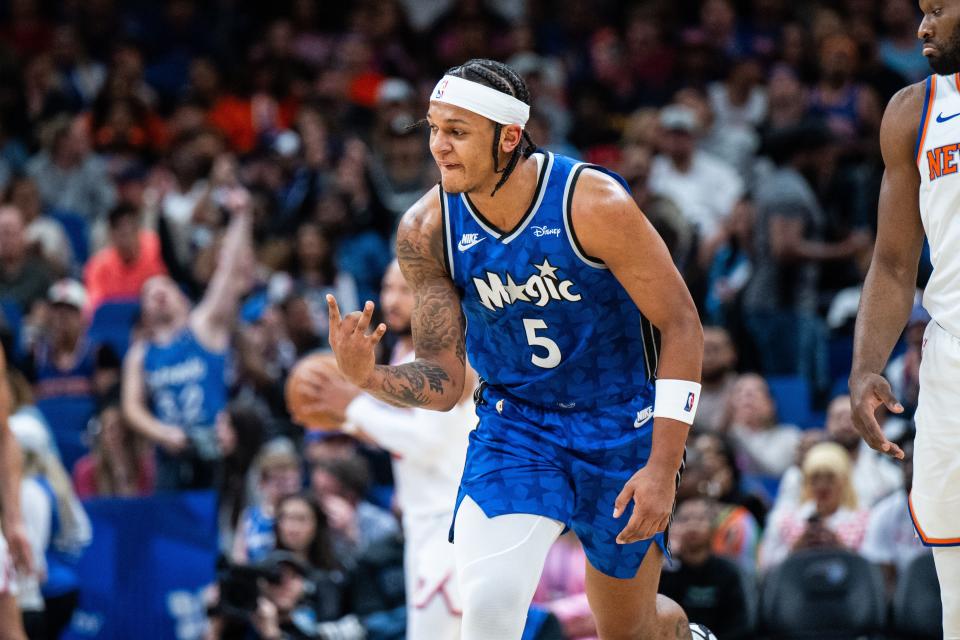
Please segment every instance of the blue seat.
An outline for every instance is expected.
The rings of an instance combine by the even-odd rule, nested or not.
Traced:
[[[36,402],[37,409],[41,412],[48,423],[65,468],[71,470],[76,461],[89,451],[85,438],[89,422],[95,411],[95,399],[91,396],[59,396],[40,399]]]
[[[129,347],[131,331],[140,311],[140,306],[138,300],[115,300],[104,302],[95,309],[88,332],[88,338],[94,343],[109,345],[119,357],[123,357]]]
[[[772,376],[767,378],[767,382],[776,405],[779,419],[782,423],[793,424],[801,428],[808,428],[818,426],[816,417],[811,408],[811,396],[808,382],[800,376]]]
[[[51,210],[46,212],[64,227],[73,252],[73,261],[75,265],[84,265],[89,257],[89,226],[85,218],[76,213],[60,210]]]
[[[5,324],[9,330],[11,335],[12,345],[14,352],[12,356],[14,360],[19,356],[20,348],[20,334],[22,323],[22,318],[23,312],[18,302],[9,298],[0,298],[0,312],[3,316]]]

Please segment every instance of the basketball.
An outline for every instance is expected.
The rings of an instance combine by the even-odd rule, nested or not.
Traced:
[[[341,379],[345,378],[338,368],[335,355],[329,351],[309,355],[301,359],[294,367],[290,373],[286,382],[285,393],[286,404],[294,422],[309,430],[324,431],[335,431],[341,429],[344,417],[321,411],[308,409],[308,381],[312,372],[318,371]]]

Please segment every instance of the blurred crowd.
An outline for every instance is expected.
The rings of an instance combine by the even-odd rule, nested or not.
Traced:
[[[750,636],[758,580],[799,550],[834,547],[858,552],[883,568],[890,594],[909,561],[921,553],[906,510],[911,467],[882,459],[856,438],[845,393],[859,291],[871,256],[881,171],[878,131],[884,105],[894,92],[930,73],[915,35],[919,11],[912,0],[647,0],[476,0],[241,3],[235,0],[87,1],[7,0],[0,8],[0,326],[18,406],[11,425],[27,455],[24,501],[42,567],[20,600],[33,638],[53,638],[67,625],[81,589],[70,564],[91,538],[82,500],[197,488],[219,491],[223,579],[210,591],[211,637],[228,637],[246,586],[264,586],[247,621],[262,638],[403,637],[403,540],[394,504],[389,454],[345,435],[304,434],[289,418],[283,396],[284,378],[300,356],[327,346],[326,293],[334,293],[344,313],[379,297],[399,215],[439,179],[419,122],[430,89],[445,69],[475,56],[502,59],[524,76],[534,97],[529,133],[540,147],[611,167],[626,178],[639,205],[660,232],[697,302],[706,331],[701,409],[691,439],[662,589],[725,640]],[[583,591],[583,556],[576,539],[564,536],[551,554],[536,601],[566,638],[589,638],[595,634]],[[909,442],[926,314],[917,306],[887,374],[907,412],[884,422],[890,437]],[[392,322],[383,356],[410,332],[401,315]]]

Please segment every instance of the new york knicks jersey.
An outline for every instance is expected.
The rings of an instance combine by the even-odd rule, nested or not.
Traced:
[[[217,414],[227,403],[227,387],[225,379],[226,355],[209,351],[199,342],[193,332],[188,328],[180,332],[171,342],[166,344],[148,343],[143,360],[144,377],[152,410],[160,421],[185,429],[213,426]]]
[[[957,250],[960,245],[960,175],[957,168],[960,163],[960,75],[948,76],[932,75],[926,80],[926,93],[916,145],[916,154],[921,180],[919,202],[922,223],[928,239],[933,271],[923,295],[924,306],[935,320],[952,335],[960,337],[960,255]]]
[[[605,265],[584,253],[572,231],[571,205],[576,182],[586,168],[610,174],[626,187],[623,179],[600,167],[584,164],[560,155],[539,152],[533,156],[540,167],[533,201],[514,229],[502,233],[489,223],[470,201],[469,195],[440,192],[447,268],[461,295],[461,305],[467,321],[467,352],[472,365],[484,380],[510,396],[534,405],[564,409],[581,409],[637,396],[646,391],[658,365],[655,331]],[[643,259],[643,247],[636,247],[638,259]]]

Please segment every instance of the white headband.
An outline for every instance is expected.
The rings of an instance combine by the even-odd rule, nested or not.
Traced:
[[[455,76],[445,75],[438,83],[432,92],[430,100],[450,104],[467,110],[504,125],[514,124],[523,127],[527,123],[530,107],[519,99],[481,84]]]

